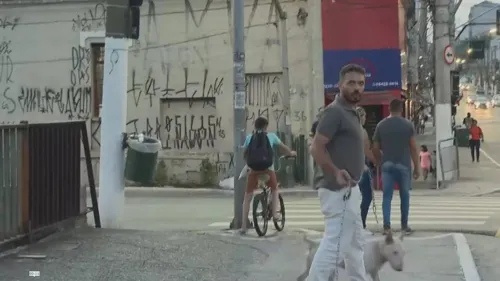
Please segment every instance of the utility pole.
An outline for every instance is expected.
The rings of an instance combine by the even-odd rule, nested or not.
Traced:
[[[416,91],[418,83],[419,63],[419,57],[418,53],[419,45],[419,34],[417,29],[418,27],[414,12],[413,15],[409,18],[407,22],[408,26],[409,39],[408,43],[408,66],[407,70],[408,78],[408,84],[409,94],[412,101],[416,96]],[[410,111],[407,116],[410,116],[411,119],[416,120],[414,114],[416,112],[414,106],[412,106]]]
[[[308,120],[311,125],[314,122],[318,113],[318,109],[324,105],[324,99],[325,95],[323,75],[323,51],[322,28],[322,14],[321,0],[307,0],[309,14],[307,22],[308,26],[308,30],[310,35],[309,40],[309,81],[308,102],[309,116]],[[314,167],[314,162],[312,156],[309,157],[308,173],[310,186],[313,187]]]
[[[457,0],[449,0],[449,11],[450,15],[449,22],[449,41],[451,45],[451,46],[455,47],[455,15],[463,0],[458,0],[458,2],[455,1]],[[451,70],[453,70],[457,67],[456,63],[454,63],[451,68]]]
[[[419,38],[420,54],[426,55],[427,53],[428,46],[427,37],[427,23],[428,15],[427,11],[428,7],[426,2],[424,1],[419,3],[421,4],[420,9],[418,23],[419,21]]]
[[[229,229],[240,229],[242,225],[242,217],[243,211],[242,206],[245,193],[244,181],[239,180],[239,174],[245,165],[243,154],[243,148],[246,132],[246,116],[245,107],[246,103],[245,86],[245,59],[244,36],[244,0],[234,0],[233,20],[234,36],[233,58],[234,84],[234,105],[233,130],[234,152],[235,162],[234,185],[234,216]],[[250,227],[249,221],[247,226]]]
[[[283,109],[285,113],[285,142],[291,149],[293,144],[292,141],[292,120],[290,91],[289,72],[288,48],[287,25],[287,13],[283,11],[283,10],[278,0],[273,0],[271,5],[275,5],[278,15],[280,22],[279,26],[280,26],[281,41],[282,69],[283,91]],[[293,173],[286,173],[287,179],[288,187],[292,187],[294,183],[294,177]]]
[[[437,165],[437,179],[438,188],[442,181],[451,179],[446,173],[443,179],[442,165],[441,160],[447,164],[450,160],[447,154],[441,155],[441,152],[446,150],[449,147],[453,146],[452,134],[451,105],[451,90],[450,73],[451,67],[445,61],[444,52],[446,47],[450,44],[449,29],[449,20],[450,16],[449,5],[449,0],[436,0],[434,7],[434,34],[435,56],[435,113],[436,125]]]
[[[101,137],[99,191],[99,202],[102,226],[108,228],[119,228],[119,220],[123,211],[125,198],[124,193],[124,168],[125,164],[122,144],[123,134],[126,130],[127,104],[128,50],[130,45],[129,38],[138,37],[139,7],[143,2],[116,0],[108,0],[107,5],[106,30],[104,63],[103,91],[101,117]]]

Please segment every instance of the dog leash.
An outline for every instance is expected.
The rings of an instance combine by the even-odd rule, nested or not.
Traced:
[[[342,240],[342,236],[344,228],[344,222],[348,201],[350,200],[352,192],[352,188],[359,184],[359,181],[354,181],[350,183],[350,184],[347,188],[343,197],[344,204],[342,213],[340,229],[339,237],[339,241],[337,246],[336,263],[335,269],[334,273],[335,277],[334,281],[338,281],[339,277],[338,270],[339,270],[338,263],[339,265],[340,253],[340,249]]]
[[[379,223],[377,211],[375,195],[375,191],[372,187],[372,211],[375,217],[377,227],[379,227]],[[380,179],[379,169],[377,166],[376,171],[376,189],[379,190],[380,188],[380,183],[379,179]],[[370,182],[373,183],[373,180],[371,172],[369,175],[370,177]]]

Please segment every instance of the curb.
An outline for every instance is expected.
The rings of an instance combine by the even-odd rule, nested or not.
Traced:
[[[234,191],[229,189],[207,188],[182,188],[166,187],[162,188],[154,187],[125,187],[125,197],[156,197],[163,198],[170,197],[175,198],[190,197],[217,198],[234,197]],[[279,192],[285,196],[300,197],[317,197],[317,191],[310,189],[298,189],[290,188],[288,189],[281,189]],[[489,191],[472,194],[461,194],[460,197],[480,197],[492,194],[500,193],[500,188]],[[436,191],[422,194],[413,194],[417,196],[446,196],[450,194],[440,194],[439,191],[433,190]],[[91,195],[88,187],[87,186],[87,196]],[[431,190],[423,188],[413,190]],[[97,189],[97,194],[99,193],[99,189]]]
[[[460,233],[465,234],[480,235],[494,237],[500,238],[500,236],[495,236],[500,233],[500,229],[496,230],[483,230],[461,229],[454,229],[444,228],[440,229],[426,228],[421,228],[413,227],[414,231],[423,232],[437,232],[442,233],[440,232],[449,233]],[[377,233],[382,233],[382,231],[378,228],[369,228],[370,231]]]
[[[479,197],[488,195],[493,194],[500,193],[500,188],[496,188],[498,189],[494,189],[490,191],[480,193],[472,194],[471,197]]]
[[[189,197],[218,198],[229,198],[234,196],[233,190],[221,189],[199,188],[188,189],[184,188],[168,188],[146,187],[125,187],[125,197],[156,197],[163,198],[170,197],[174,198]],[[298,190],[288,189],[283,189],[279,192],[286,196],[307,197],[312,196],[316,196],[317,192],[314,190],[306,190],[302,189]],[[89,196],[90,192],[89,188],[87,188],[87,195]],[[97,189],[97,194],[99,194],[99,189]]]

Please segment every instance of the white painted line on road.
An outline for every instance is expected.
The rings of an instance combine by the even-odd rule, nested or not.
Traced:
[[[472,208],[477,207],[485,208],[487,207],[496,208],[500,209],[500,201],[498,202],[492,202],[489,207],[487,203],[483,202],[471,203],[472,202],[466,203],[456,202],[450,203],[452,202],[443,202],[421,203],[416,203],[410,202],[411,208],[416,207],[427,207],[431,208],[438,207],[468,207]],[[319,208],[319,203],[316,204],[312,203],[304,203],[300,204],[288,204],[292,207],[309,208]],[[390,205],[399,207],[400,203],[398,202],[394,202]]]
[[[471,221],[453,220],[455,221],[443,220],[439,220],[419,221],[411,220],[410,223],[412,225],[481,225],[485,224],[485,221],[476,221],[478,220]],[[286,221],[285,224],[287,226],[324,226],[324,220],[319,220],[317,221]],[[228,223],[227,222],[216,222],[209,224],[209,227],[227,227]],[[378,223],[374,220],[367,220],[367,224],[375,224]]]
[[[410,212],[413,213],[413,211],[421,211],[428,210],[433,211],[436,213],[441,211],[452,210],[466,210],[470,212],[479,211],[491,212],[492,211],[500,211],[500,207],[476,207],[466,208],[459,206],[416,206],[410,205]],[[294,212],[309,213],[314,213],[319,212],[319,206],[310,206],[316,209],[301,209],[297,206],[290,206],[285,208],[286,213]],[[391,206],[395,208],[400,206]]]
[[[468,200],[462,199],[464,200],[410,200],[410,204],[413,205],[461,205],[484,206],[485,204],[490,205],[496,206],[500,206],[498,199],[491,198],[491,197],[486,200],[476,200],[482,197],[478,197],[474,198],[468,198]],[[287,205],[301,206],[308,205],[318,205],[321,203],[318,201],[285,201]],[[396,205],[400,204],[401,200],[392,200],[391,204]],[[382,198],[375,198],[376,203],[382,203]]]
[[[469,246],[467,242],[466,237],[462,234],[458,233],[454,233],[453,235],[457,248],[457,252],[462,270],[465,280],[466,281],[482,281],[479,274]]]
[[[487,158],[494,164],[498,167],[500,168],[500,163],[499,163],[489,155],[486,151],[481,148],[480,150],[486,158]]]
[[[405,236],[404,238],[405,242],[406,240],[415,241],[420,241],[429,240],[440,239],[449,237],[453,235],[453,233],[448,233],[444,234],[441,234],[432,236],[418,237],[411,237]],[[323,232],[319,231],[312,230],[308,229],[301,228],[297,230],[301,232],[302,232],[306,235],[317,236],[323,236]]]
[[[439,213],[435,210],[411,210],[411,217],[415,214],[432,214],[439,215],[460,214],[483,215],[492,215],[496,213],[493,211],[486,211],[480,210],[480,211],[472,209],[468,210],[439,210]],[[295,209],[286,209],[286,214],[290,214],[294,213],[299,214],[322,214],[320,210],[302,209],[302,210],[293,208]],[[392,213],[396,214],[399,212],[399,208],[392,210]],[[381,209],[377,212],[381,213]]]
[[[447,215],[438,214],[428,215],[415,215],[413,211],[410,219],[422,219],[420,218],[429,219],[483,219],[487,219],[492,216],[490,215],[451,215],[453,214]],[[319,212],[315,216],[314,214],[310,215],[290,215],[287,211],[286,220],[305,219],[322,219],[323,215]],[[401,215],[391,215],[391,219],[395,219],[399,220]],[[380,211],[377,215],[383,215]],[[229,219],[233,218],[233,216],[228,216]]]

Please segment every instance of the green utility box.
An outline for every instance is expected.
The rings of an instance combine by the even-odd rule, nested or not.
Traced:
[[[455,133],[456,145],[459,147],[469,147],[469,129],[468,129],[464,127],[460,127],[462,128],[457,128],[455,129]]]
[[[127,140],[128,148],[125,167],[125,178],[130,181],[145,184],[150,184],[153,180],[156,168],[158,153],[161,149],[161,141],[148,137],[144,137],[143,139],[134,138]]]

